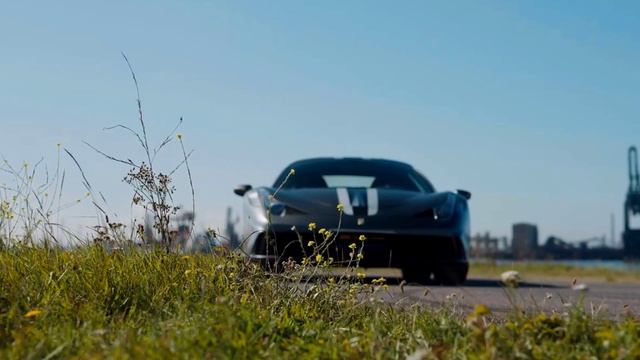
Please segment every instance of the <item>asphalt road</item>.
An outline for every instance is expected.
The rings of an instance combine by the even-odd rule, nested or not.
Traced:
[[[571,283],[558,282],[557,280],[521,282],[517,289],[507,289],[495,279],[477,278],[471,278],[462,286],[421,286],[412,284],[400,286],[397,281],[391,281],[388,294],[384,295],[384,300],[391,303],[408,305],[418,303],[440,306],[448,304],[460,310],[471,310],[477,304],[483,304],[490,308],[495,315],[505,314],[517,308],[529,312],[542,311],[550,313],[554,311],[563,312],[572,305],[582,303],[587,310],[609,317],[617,317],[627,313],[640,314],[640,284],[606,283],[586,283],[587,290],[574,290]]]

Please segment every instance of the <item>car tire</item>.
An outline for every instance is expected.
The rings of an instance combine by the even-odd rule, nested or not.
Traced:
[[[439,269],[434,272],[434,277],[437,283],[442,285],[453,286],[462,284],[466,281],[468,273],[468,266],[456,266],[452,267],[443,267]]]
[[[408,283],[417,283],[422,285],[427,284],[431,281],[431,272],[427,270],[419,268],[402,268],[403,279]]]

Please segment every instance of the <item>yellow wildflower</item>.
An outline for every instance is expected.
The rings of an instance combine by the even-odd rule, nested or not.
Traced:
[[[606,329],[608,330],[601,330],[596,333],[595,336],[600,339],[606,341],[615,339],[615,334],[612,330]]]
[[[356,257],[358,261],[359,260],[361,260],[365,257],[364,256],[362,253],[358,253]]]
[[[321,228],[318,232],[320,234],[324,234],[327,230],[325,228]]]
[[[490,314],[490,310],[486,305],[482,304],[477,304],[474,309],[473,314],[477,315],[478,316],[482,316]]]
[[[361,241],[365,241],[367,239],[365,235],[360,235],[358,239]]]
[[[37,309],[33,309],[29,311],[25,314],[25,317],[30,318],[38,316],[41,314],[42,314],[42,310]]]
[[[315,241],[309,241],[307,245],[307,246],[311,247],[311,246],[315,245]]]
[[[366,277],[366,274],[362,272],[358,272],[357,275],[358,278],[362,279]]]
[[[294,174],[295,176],[295,169],[291,168],[293,169],[290,169],[290,173],[289,174],[293,176]]]
[[[315,224],[317,223],[311,222],[313,223],[309,223],[308,226],[309,231],[313,231],[315,230],[317,225]]]
[[[319,263],[323,261],[323,256],[321,254],[317,254],[315,258],[316,262]]]
[[[349,245],[349,248],[353,250],[355,250],[357,246],[355,243],[353,243]]]
[[[340,213],[341,212],[344,210],[344,205],[340,203],[338,204],[337,205],[337,209]]]

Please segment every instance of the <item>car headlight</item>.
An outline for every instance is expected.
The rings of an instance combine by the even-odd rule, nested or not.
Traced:
[[[451,193],[447,193],[445,200],[438,206],[434,208],[434,220],[447,220],[451,218],[455,213],[456,201],[456,196]]]
[[[304,214],[304,212],[288,205],[280,201],[269,196],[269,194],[264,195],[266,196],[262,196],[265,211],[273,216],[278,216],[282,217],[288,215]]]
[[[268,209],[272,215],[277,216],[285,216],[286,214],[287,206],[284,204],[280,202],[273,201],[268,207]]]
[[[274,216],[281,216],[281,217],[289,215],[298,215],[305,214],[305,212],[290,206],[278,201],[275,201],[271,203],[270,207],[267,207],[268,211]]]

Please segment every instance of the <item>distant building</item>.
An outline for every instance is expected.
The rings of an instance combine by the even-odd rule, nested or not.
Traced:
[[[512,240],[512,252],[514,257],[518,259],[535,258],[538,246],[538,230],[536,225],[525,223],[517,223],[512,226],[513,235]]]
[[[491,236],[489,232],[482,234],[477,234],[471,237],[470,248],[471,256],[477,258],[491,258],[496,256],[499,252],[498,245],[500,239]]]

